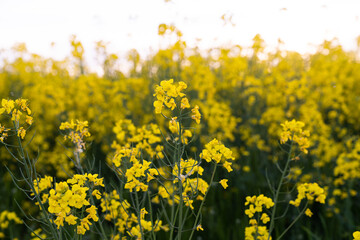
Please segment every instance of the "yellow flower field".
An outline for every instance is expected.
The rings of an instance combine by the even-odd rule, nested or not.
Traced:
[[[14,48],[14,60],[5,60],[0,72],[0,150],[1,174],[0,239],[227,239],[360,239],[360,134],[360,62],[356,51],[350,52],[333,42],[325,41],[314,55],[303,56],[295,52],[281,51],[265,54],[265,44],[259,35],[254,37],[252,46],[245,55],[243,47],[214,48],[205,53],[187,47],[178,29],[162,24],[159,29],[159,35],[174,35],[176,41],[145,59],[134,50],[129,52],[129,62],[133,65],[127,74],[117,71],[115,63],[119,56],[109,53],[103,57],[103,77],[91,72],[87,67],[82,44],[73,37],[71,58],[58,61],[30,53],[21,44]],[[106,47],[99,43],[105,54]]]

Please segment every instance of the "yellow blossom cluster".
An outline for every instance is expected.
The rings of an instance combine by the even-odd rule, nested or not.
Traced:
[[[302,130],[305,125],[305,123],[293,119],[292,121],[285,121],[285,123],[281,124],[282,128],[283,128],[280,136],[280,142],[283,144],[287,142],[289,140],[293,141],[299,145],[301,151],[305,153],[306,155],[309,151],[307,150],[310,146],[310,141],[309,143],[308,137],[310,136],[310,132],[307,130]]]
[[[230,172],[234,169],[231,168],[232,162],[235,158],[232,155],[232,151],[228,148],[226,147],[220,142],[216,139],[214,139],[205,145],[205,149],[201,152],[200,157],[201,159],[205,159],[208,163],[209,162],[213,161],[217,163],[221,163],[225,169],[229,172]]]
[[[268,230],[266,226],[262,226],[259,224],[266,224],[271,220],[267,213],[263,213],[264,208],[268,209],[274,206],[274,202],[269,198],[262,194],[258,196],[251,196],[253,197],[247,196],[246,199],[245,206],[250,206],[245,210],[245,214],[250,218],[249,222],[251,226],[245,228],[245,240],[263,240],[268,239],[269,235]],[[260,216],[256,218],[257,214]],[[260,220],[259,223],[256,219]]]
[[[129,190],[131,192],[135,189],[136,192],[141,191],[139,190],[146,192],[148,189],[148,184],[144,183],[147,176],[147,182],[155,178],[153,176],[158,174],[157,170],[155,169],[150,168],[151,162],[144,160],[141,162],[136,158],[134,156],[130,158],[130,162],[132,163],[132,167],[128,168],[125,174],[127,180],[124,188]]]
[[[138,215],[137,217],[133,212],[132,214],[132,209],[130,205],[127,200],[120,201],[120,197],[115,189],[110,193],[105,193],[103,198],[101,200],[101,208],[105,215],[105,220],[114,222],[117,229],[121,236],[126,236],[133,237],[136,239],[141,239],[141,234]],[[145,220],[145,215],[148,213],[145,208],[142,208],[140,212],[140,220],[141,228],[145,233],[154,230],[156,233],[162,229],[166,231],[169,230],[167,226],[162,224],[162,220],[156,220],[152,225],[152,221]]]
[[[62,122],[59,128],[60,130],[69,131],[64,137],[65,140],[70,139],[72,143],[76,146],[76,151],[79,152],[83,152],[85,149],[85,145],[84,138],[86,137],[90,137],[91,135],[88,129],[88,121],[82,121],[76,120],[76,122],[75,123],[73,119],[69,122]]]
[[[176,135],[181,135],[181,142],[184,144],[188,144],[189,142],[189,137],[190,139],[193,135],[192,133],[189,129],[185,129],[182,125],[180,129],[180,124],[177,118],[178,117],[172,117],[170,121],[169,122],[169,128],[170,132],[176,136],[174,139],[176,141],[178,140],[178,136]],[[181,133],[180,131],[181,128]]]
[[[187,178],[191,176],[193,174],[197,173],[201,176],[202,175],[204,170],[199,164],[199,162],[191,158],[187,159],[181,159],[180,163],[180,167],[181,171],[179,171],[179,166],[177,165],[175,165],[172,171],[173,176],[176,176],[176,182],[178,179],[182,181]]]
[[[289,204],[296,206],[294,207],[299,207],[302,200],[305,199],[311,202],[315,200],[317,202],[322,203],[320,204],[325,204],[326,194],[323,188],[322,188],[316,183],[304,183],[297,186],[298,194],[296,199],[289,202]],[[305,212],[307,216],[311,217],[313,214],[310,209],[307,208]]]
[[[64,226],[64,221],[69,225],[75,225],[77,234],[84,235],[86,231],[90,229],[91,223],[91,219],[96,222],[98,221],[97,208],[90,203],[92,197],[99,199],[101,198],[101,194],[99,190],[93,188],[100,186],[104,187],[103,178],[98,178],[98,174],[91,174],[87,173],[83,175],[77,174],[72,177],[73,178],[57,183],[56,182],[54,188],[52,185],[53,180],[52,177],[45,176],[39,180],[34,180],[34,186],[37,194],[41,193],[42,201],[43,204],[48,203],[47,211],[57,217],[54,221],[58,229]],[[87,216],[83,218],[79,217],[83,211],[87,213]],[[49,191],[44,191],[49,189]]]
[[[163,110],[164,105],[168,108],[172,110],[174,110],[177,106],[176,100],[179,96],[181,99],[180,108],[183,109],[190,108],[189,102],[185,95],[185,94],[181,92],[186,89],[187,85],[183,82],[179,82],[177,87],[174,83],[173,79],[169,79],[171,80],[167,80],[161,81],[160,85],[156,86],[154,95],[157,99],[158,100],[154,101],[155,113],[160,114],[162,113],[162,108]]]
[[[154,95],[156,99],[153,104],[155,108],[155,113],[161,114],[164,107],[165,106],[171,110],[174,110],[177,106],[180,109],[185,109],[190,108],[189,100],[186,96],[182,91],[188,87],[185,82],[180,81],[177,86],[174,83],[174,79],[169,80],[164,80],[159,83],[161,84],[156,86]],[[194,105],[196,106],[191,110],[192,113],[190,118],[194,119],[197,124],[200,124],[201,116],[198,105]],[[178,97],[180,99],[178,102]]]
[[[129,150],[123,150],[132,148],[131,152],[140,152],[140,148],[143,153],[147,153],[150,158],[163,158],[163,147],[161,144],[162,139],[161,134],[159,127],[155,124],[150,124],[137,127],[133,124],[131,120],[118,120],[113,128],[113,131],[116,135],[116,141],[114,141],[111,147],[116,150],[114,157],[112,159],[113,162],[116,162],[117,167],[119,166],[122,160],[122,157],[129,156]]]
[[[180,164],[180,172],[178,165],[175,165],[172,171],[172,174],[175,178],[173,182],[173,186],[167,184],[167,188],[163,187],[164,186],[159,187],[159,195],[164,198],[168,198],[169,203],[171,206],[172,202],[169,193],[169,192],[173,194],[174,188],[178,190],[175,184],[180,180],[182,183],[182,198],[186,206],[191,207],[189,208],[194,209],[193,204],[194,199],[202,201],[203,197],[207,191],[209,186],[207,182],[198,176],[202,176],[204,170],[199,164],[199,162],[191,158],[187,159],[181,159]],[[178,194],[174,194],[174,200],[177,204],[180,199]],[[198,174],[196,177],[192,176]]]
[[[36,193],[38,194],[43,191],[47,189],[52,187],[53,177],[51,176],[45,176],[44,178],[36,179],[33,180],[33,185]]]
[[[8,137],[11,130],[15,131],[16,135],[22,139],[24,139],[26,135],[27,127],[25,128],[25,124],[29,126],[33,124],[33,118],[31,115],[32,112],[28,106],[28,100],[19,98],[20,99],[12,100],[2,99],[0,110],[0,115],[5,115],[9,116],[14,123],[16,130],[10,127],[6,128],[6,127],[0,124],[0,142],[4,142],[4,140]]]
[[[360,177],[360,139],[355,139],[357,140],[350,140],[345,143],[347,147],[346,151],[340,154],[336,160],[336,165],[334,168],[333,172],[336,179],[334,179],[334,185],[337,186],[345,185],[346,182],[355,179],[359,179]]]
[[[0,229],[4,230],[4,229],[8,228],[10,221],[12,221],[17,224],[21,224],[23,223],[21,219],[17,216],[15,212],[12,212],[5,210],[0,213]]]

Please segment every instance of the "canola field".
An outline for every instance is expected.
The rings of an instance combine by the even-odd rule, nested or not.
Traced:
[[[91,72],[87,65],[82,44],[73,37],[71,57],[60,61],[50,59],[28,52],[22,43],[12,49],[14,59],[5,59],[0,71],[0,178],[0,239],[117,239],[247,239],[360,239],[360,107],[360,72],[359,49],[347,52],[334,41],[325,41],[314,54],[303,56],[295,52],[281,51],[266,53],[266,45],[258,34],[254,37],[252,47],[230,46],[226,48],[213,48],[206,52],[187,47],[176,28],[164,25],[159,28],[159,35],[175,35],[177,41],[143,59],[136,50],[129,51],[128,58],[131,67],[126,74],[119,71],[116,64],[119,57],[107,51],[105,43],[99,42],[96,47],[98,58],[102,62],[103,76]]]

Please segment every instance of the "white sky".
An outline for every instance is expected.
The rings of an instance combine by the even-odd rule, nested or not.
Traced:
[[[157,34],[157,30],[160,23],[173,24],[183,32],[183,38],[190,46],[199,45],[201,49],[232,44],[238,44],[246,47],[251,45],[251,39],[259,32],[269,48],[275,47],[279,38],[285,43],[284,48],[290,50],[295,50],[301,53],[313,52],[325,39],[330,40],[336,37],[346,50],[356,49],[356,37],[360,35],[360,0],[327,1],[323,0],[220,0],[173,0],[169,3],[162,0],[56,0],[0,0],[0,49],[8,49],[16,43],[25,41],[29,51],[48,57],[60,59],[70,55],[69,37],[73,34],[83,43],[89,62],[94,61],[94,42],[101,40],[109,43],[109,51],[123,56],[129,49],[136,48],[143,56],[159,48],[162,42]],[[228,17],[232,16],[232,22],[236,25],[227,24],[220,18],[224,13]],[[51,42],[55,42],[55,47],[50,47]],[[201,39],[200,43],[195,39]]]

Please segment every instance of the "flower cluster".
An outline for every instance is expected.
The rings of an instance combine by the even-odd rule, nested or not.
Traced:
[[[69,122],[62,122],[59,128],[61,130],[67,130],[70,132],[64,136],[64,139],[70,139],[73,144],[75,144],[77,153],[78,152],[83,152],[85,149],[84,137],[90,137],[91,135],[88,129],[88,121],[82,121],[76,120],[76,122],[75,123],[73,119]]]
[[[200,155],[200,159],[204,159],[208,162],[214,161],[217,163],[221,163],[225,169],[229,172],[230,172],[234,169],[231,168],[232,162],[228,160],[232,160],[236,159],[232,156],[232,151],[228,148],[226,147],[220,142],[216,139],[213,139],[212,141],[205,145],[205,148]]]
[[[150,169],[151,162],[144,160],[143,159],[142,163],[134,156],[130,157],[130,161],[133,165],[126,171],[125,175],[127,179],[127,181],[124,188],[129,190],[131,192],[135,189],[136,192],[141,191],[139,190],[146,192],[148,189],[148,185],[144,183],[145,181],[146,176],[147,178],[147,182],[155,178],[153,176],[158,174],[156,169]]]
[[[271,220],[267,213],[263,213],[263,208],[269,209],[274,206],[274,202],[269,198],[262,194],[258,196],[251,196],[253,197],[247,196],[246,199],[245,206],[249,206],[249,208],[245,210],[245,214],[250,218],[249,222],[251,226],[250,227],[246,227],[245,232],[245,240],[267,240],[269,236],[269,233],[266,226],[260,226],[262,221],[262,224],[266,224]],[[260,215],[257,219],[260,219],[260,222],[257,221],[255,217],[256,215]]]
[[[141,239],[141,233],[138,218],[135,214],[131,212],[131,207],[127,200],[120,201],[120,197],[115,189],[110,193],[105,193],[103,198],[101,200],[101,208],[105,215],[105,220],[115,222],[115,226],[116,226],[119,233],[124,236],[126,234],[131,237],[135,237],[137,239]],[[156,232],[162,229],[166,231],[168,229],[167,226],[163,225],[161,220],[156,220],[153,225],[151,221],[145,220],[145,216],[148,212],[143,207],[140,212],[140,221],[143,232],[154,230]]]
[[[53,177],[51,176],[46,176],[43,178],[35,179],[33,180],[33,184],[36,194],[38,194],[43,191],[47,189],[52,187]]]
[[[24,139],[26,135],[26,129],[24,128],[25,122],[28,126],[32,125],[33,121],[33,117],[31,115],[31,111],[29,107],[28,106],[28,100],[19,98],[14,101],[15,100],[10,100],[2,99],[2,104],[1,102],[2,107],[0,109],[0,115],[4,114],[10,116],[12,121],[14,122],[16,127],[15,131],[18,137],[22,139]],[[0,142],[4,142],[4,140],[9,136],[8,132],[12,129],[10,128],[6,128],[4,125],[3,127],[0,123]]]
[[[173,182],[173,186],[167,186],[167,188],[163,187],[159,187],[159,195],[165,198],[170,198],[169,192],[173,194],[173,189],[179,190],[178,189],[175,184],[180,180],[182,183],[182,193],[180,193],[184,202],[186,206],[191,207],[189,208],[194,209],[193,204],[194,199],[202,201],[203,197],[208,189],[209,186],[208,183],[198,176],[202,176],[204,170],[199,164],[199,162],[191,158],[188,159],[181,159],[180,164],[180,172],[178,165],[173,166],[172,175],[175,177]],[[174,194],[174,199],[177,204],[180,200],[179,195]],[[193,177],[191,176],[197,173],[197,176]]]
[[[188,144],[189,142],[189,138],[191,138],[193,136],[192,132],[188,129],[184,129],[184,128],[182,125],[180,129],[180,124],[177,118],[178,117],[173,117],[169,122],[169,128],[170,132],[176,136],[173,140],[177,141],[179,140],[178,135],[181,135],[181,142],[184,144]],[[180,131],[181,128],[181,133]]]
[[[130,151],[129,148],[133,152],[137,152],[141,151],[148,154],[151,158],[155,157],[162,158],[163,156],[163,146],[160,144],[162,140],[161,137],[161,133],[159,127],[155,124],[150,124],[144,125],[140,127],[136,127],[131,120],[118,120],[113,128],[113,131],[116,135],[116,141],[113,141],[112,148],[116,149],[115,155],[112,161],[120,165],[122,158],[129,154],[124,154],[124,149],[128,149],[125,151]]]
[[[306,199],[310,202],[316,200],[314,201],[318,202],[322,204],[325,204],[326,195],[324,189],[320,187],[317,183],[302,183],[304,184],[300,184],[297,188],[298,191],[298,195],[296,199],[289,202],[290,204],[296,206],[294,207],[299,207],[302,200],[302,199]],[[310,217],[312,216],[312,213],[310,209],[306,209],[305,214]]]
[[[201,114],[200,114],[198,105],[194,105],[196,106],[191,110],[192,112],[192,119],[194,119],[197,124],[200,124],[201,116]]]
[[[156,85],[154,96],[158,99],[154,101],[155,113],[162,114],[162,110],[165,105],[168,109],[173,110],[179,106],[180,109],[185,109],[190,108],[189,100],[186,96],[182,91],[186,89],[187,87],[186,83],[182,82],[183,81],[179,82],[177,86],[174,83],[173,79],[165,80],[161,81],[160,85]],[[200,124],[201,116],[198,104],[190,111],[192,112],[191,117],[198,124]],[[176,128],[176,122],[172,118],[171,128],[173,133]],[[177,99],[180,98],[180,100]]]
[[[5,229],[8,228],[10,221],[12,221],[16,223],[17,224],[22,224],[22,220],[17,216],[15,212],[12,212],[5,210],[0,213],[0,227],[1,229]],[[0,233],[0,237],[2,235],[1,231]]]
[[[181,98],[181,104],[180,108],[183,109],[190,108],[189,102],[185,95],[185,94],[181,92],[188,87],[187,86],[184,82],[179,82],[177,87],[173,82],[173,79],[169,79],[171,80],[167,80],[161,81],[160,85],[156,85],[154,97],[155,95],[157,99],[154,103],[155,111],[157,114],[161,114],[163,109],[164,105],[168,108],[172,110],[174,110],[175,109],[177,105],[175,100],[179,97]]]
[[[53,180],[52,177],[45,177],[39,180],[34,180],[35,191],[40,191],[43,203],[48,202],[48,212],[55,215],[56,219],[54,221],[58,228],[63,227],[65,222],[69,225],[76,225],[77,233],[78,234],[84,235],[87,230],[89,230],[89,226],[93,224],[90,221],[91,219],[96,222],[98,221],[97,208],[90,203],[92,196],[98,199],[102,198],[99,190],[93,188],[100,186],[104,187],[103,178],[98,178],[98,174],[89,174],[87,173],[83,175],[76,174],[72,178],[62,182],[56,183],[54,188],[52,185]],[[78,217],[83,211],[87,213],[87,216],[82,218]],[[51,191],[46,192],[47,188]]]
[[[175,165],[172,171],[173,176],[176,176],[176,183],[177,179],[178,179],[182,181],[190,176],[195,173],[197,173],[201,176],[202,175],[204,170],[199,164],[199,162],[191,158],[187,159],[181,159],[180,163],[180,167],[181,171],[179,171],[179,169],[178,165]]]
[[[306,125],[303,122],[297,121],[294,119],[291,121],[285,121],[285,123],[281,124],[281,125],[283,129],[280,136],[280,142],[283,144],[287,142],[289,140],[293,141],[299,145],[301,151],[305,153],[305,154],[309,153],[307,149],[310,147],[310,143],[308,139],[310,135],[309,131],[305,130],[304,132],[302,128]]]

